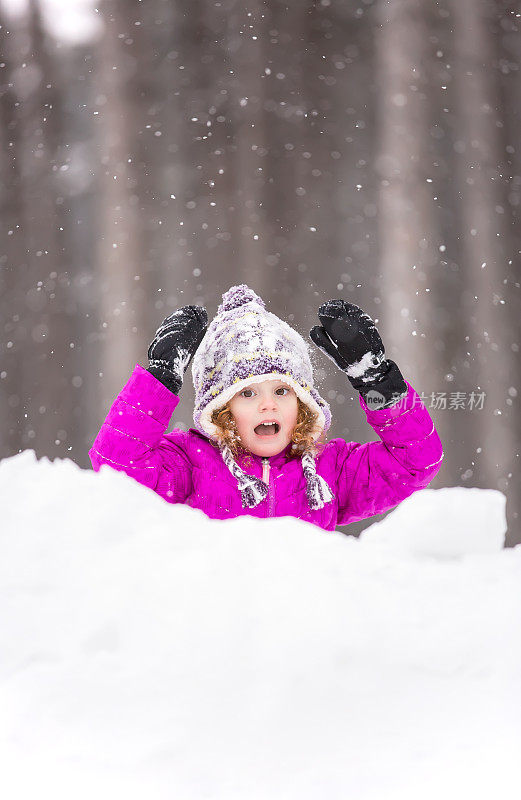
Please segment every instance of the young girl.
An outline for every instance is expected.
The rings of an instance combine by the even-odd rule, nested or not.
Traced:
[[[330,408],[315,388],[307,344],[296,331],[266,309],[263,301],[245,284],[228,290],[208,329],[206,309],[187,305],[164,320],[148,350],[149,368],[138,365],[112,406],[89,453],[95,471],[103,464],[122,470],[172,503],[186,503],[213,518],[224,519],[247,514],[259,517],[291,516],[309,521],[327,530],[386,511],[419,489],[426,487],[439,469],[443,456],[440,440],[425,406],[393,361],[385,359],[383,344],[371,318],[356,306],[341,300],[330,300],[319,308],[320,325],[310,331],[311,340],[343,371],[360,394],[360,405],[381,440],[360,444],[337,438],[325,443],[323,435],[331,423]],[[195,394],[194,428],[164,434],[176,407],[185,372],[192,357]]]

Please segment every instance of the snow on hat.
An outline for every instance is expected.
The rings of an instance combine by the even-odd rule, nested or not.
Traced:
[[[266,380],[280,379],[293,388],[296,394],[318,417],[315,439],[331,425],[331,414],[329,406],[314,387],[312,367],[307,344],[300,334],[275,315],[266,310],[264,301],[246,284],[230,287],[222,297],[222,302],[193,358],[192,373],[195,392],[194,422],[197,430],[209,437],[215,437],[219,430],[211,420],[213,411],[223,406],[247,385]],[[230,450],[225,446],[221,450],[225,463],[237,479],[243,500],[243,506],[254,507],[267,495],[267,487],[260,479],[245,474],[234,460]],[[309,453],[303,455],[303,467],[308,485],[308,499],[311,508],[320,508],[334,497],[324,479],[316,475],[314,460]]]

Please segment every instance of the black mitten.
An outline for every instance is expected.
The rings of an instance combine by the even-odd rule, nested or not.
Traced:
[[[389,407],[407,394],[408,388],[395,362],[385,358],[383,343],[373,320],[360,308],[343,300],[333,299],[320,306],[318,313],[322,326],[315,326],[310,332],[311,339],[347,376],[354,388],[359,391],[366,402],[373,409]]]
[[[148,351],[149,364],[148,371],[175,394],[179,394],[182,385],[184,374],[191,359],[205,335],[208,319],[205,308],[191,305],[179,309],[165,319],[157,331]]]

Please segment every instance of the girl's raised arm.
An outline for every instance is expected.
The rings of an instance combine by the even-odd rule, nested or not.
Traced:
[[[442,444],[429,412],[412,386],[407,383],[408,391],[406,397],[393,406],[379,410],[371,410],[361,397],[360,404],[367,416],[367,421],[382,440],[359,444],[338,439],[333,440],[337,446],[337,471],[336,482],[338,502],[338,525],[344,525],[384,512],[395,506],[416,491],[427,487],[440,469],[443,456]]]
[[[318,314],[321,324],[310,331],[310,338],[347,376],[352,385],[360,394],[360,404],[366,412],[368,421],[382,441],[360,444],[336,438],[336,491],[339,505],[338,524],[347,524],[388,510],[419,489],[426,487],[439,470],[443,456],[442,444],[429,413],[415,390],[406,382],[394,361],[385,358],[383,343],[373,320],[360,307],[335,298],[320,306]]]
[[[191,466],[185,445],[187,435],[182,431],[174,431],[166,438],[164,434],[179,400],[178,396],[186,369],[206,331],[207,317],[205,308],[186,306],[166,318],[160,326],[148,350],[149,366],[147,370],[137,364],[128,382],[115,400],[89,452],[93,467],[97,472],[103,463],[125,472],[140,483],[153,489],[171,502],[183,502],[191,491]]]

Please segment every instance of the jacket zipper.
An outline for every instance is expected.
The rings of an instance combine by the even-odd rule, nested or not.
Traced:
[[[264,457],[262,459],[263,468],[262,477],[263,482],[268,485],[268,493],[267,497],[268,505],[268,511],[267,516],[273,516],[273,510],[271,486],[271,482],[270,475],[271,469],[269,459],[270,458]]]

